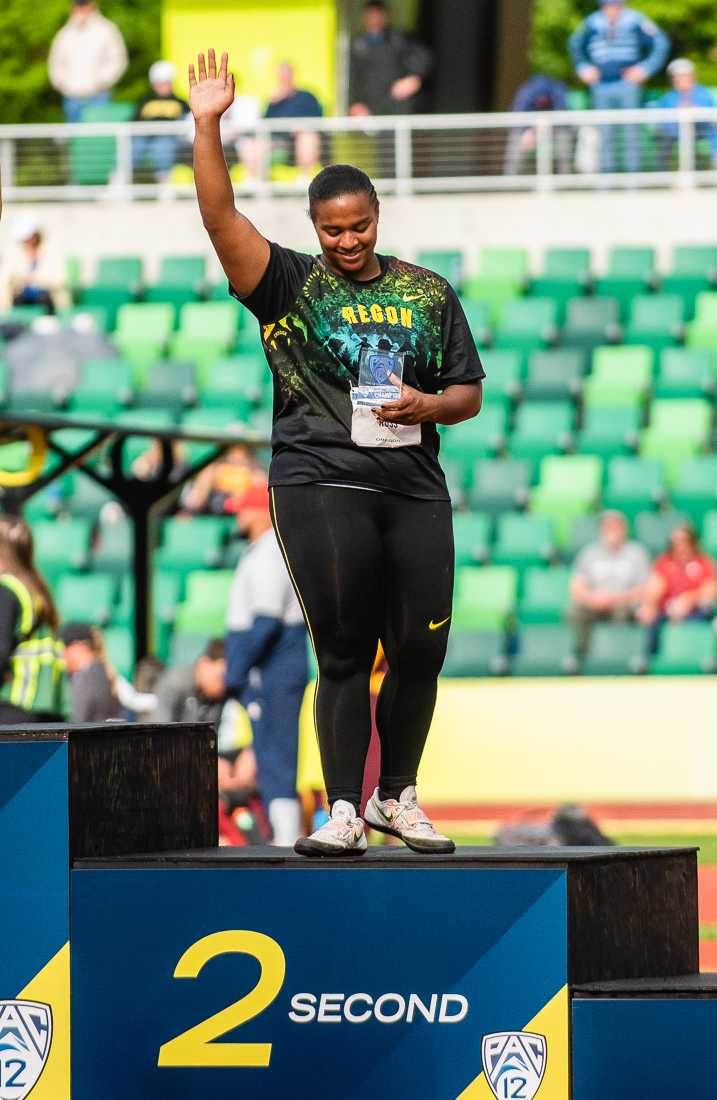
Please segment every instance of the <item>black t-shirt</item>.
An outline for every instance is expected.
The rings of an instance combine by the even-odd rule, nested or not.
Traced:
[[[276,486],[332,481],[394,491],[425,499],[448,499],[444,475],[438,462],[439,439],[435,424],[422,424],[420,445],[388,449],[356,446],[351,439],[351,386],[357,383],[362,348],[389,350],[404,355],[404,382],[426,393],[436,393],[451,385],[475,383],[485,375],[461,305],[449,284],[436,274],[392,257],[378,257],[382,273],[368,281],[354,281],[329,270],[320,258],[295,252],[272,243],[269,265],[254,292],[240,301],[259,319],[265,353],[274,377],[274,411],[270,484]]]

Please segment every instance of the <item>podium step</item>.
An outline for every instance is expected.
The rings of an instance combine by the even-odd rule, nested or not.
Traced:
[[[656,978],[652,977],[624,980],[588,983],[574,987],[573,996],[574,1000],[587,999],[591,1000],[604,999],[666,999],[717,999],[717,973],[692,973],[666,978]]]

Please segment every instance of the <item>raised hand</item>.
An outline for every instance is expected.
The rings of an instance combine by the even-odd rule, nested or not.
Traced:
[[[235,94],[235,84],[233,75],[228,72],[228,55],[225,51],[221,56],[219,71],[217,72],[215,52],[212,48],[208,50],[206,67],[204,54],[200,53],[198,57],[197,78],[193,64],[189,64],[189,81],[190,89],[189,104],[196,122],[212,118],[219,118],[232,104]]]

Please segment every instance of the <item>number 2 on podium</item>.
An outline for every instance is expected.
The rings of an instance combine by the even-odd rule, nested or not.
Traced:
[[[282,988],[286,970],[286,960],[280,945],[273,939],[257,931],[237,930],[214,933],[200,940],[187,949],[176,965],[174,978],[197,978],[206,963],[222,954],[237,953],[250,955],[258,961],[261,969],[258,983],[250,992],[226,1008],[160,1046],[158,1067],[243,1067],[266,1068],[270,1064],[272,1043],[216,1043],[223,1035],[254,1018],[272,1003]]]

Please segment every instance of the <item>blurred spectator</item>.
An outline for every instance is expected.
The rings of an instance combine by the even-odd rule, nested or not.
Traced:
[[[523,847],[546,846],[551,847],[572,846],[611,846],[615,843],[602,832],[599,826],[590,816],[584,807],[567,803],[548,816],[537,819],[531,815],[503,824],[494,838],[493,844],[500,847]]]
[[[672,90],[662,95],[652,106],[659,108],[698,107],[715,107],[717,103],[711,91],[706,87],[697,83],[695,67],[689,59],[679,58],[671,62],[667,69],[672,83]],[[669,170],[679,139],[679,125],[676,121],[658,124],[658,161],[660,170]],[[695,124],[695,136],[698,141],[705,141],[709,146],[712,166],[717,168],[717,129],[712,122],[703,121]]]
[[[121,676],[117,676],[117,694],[127,720],[142,722],[152,721],[158,702],[155,690],[156,684],[165,668],[164,662],[151,655],[147,655],[136,664],[134,679],[132,683]]]
[[[601,8],[581,23],[570,38],[569,49],[578,76],[592,90],[592,106],[596,109],[622,109],[639,108],[641,101],[641,85],[663,67],[669,51],[669,39],[649,18],[637,11],[625,7],[624,0],[599,0]],[[628,172],[640,171],[639,126],[623,126],[625,167]],[[617,127],[611,126],[602,128],[601,157],[602,172],[615,171],[615,140]]]
[[[257,179],[261,173],[261,145],[257,140],[255,132],[256,124],[260,117],[260,103],[258,97],[250,95],[241,95],[237,93],[232,104],[220,119],[220,130],[222,141],[225,145],[234,144],[239,163],[234,165],[231,170],[233,182]],[[190,114],[188,122],[191,129],[191,140],[193,140],[194,120]],[[238,77],[234,79],[238,88]]]
[[[628,540],[627,522],[621,512],[605,512],[601,520],[599,541],[584,548],[576,559],[571,584],[572,607],[571,616],[576,628],[578,654],[584,655],[587,651],[591,626],[597,621],[628,621],[633,618],[643,598],[650,573],[649,557],[640,543]]]
[[[657,626],[666,619],[675,622],[710,619],[714,616],[717,593],[717,570],[712,559],[701,551],[696,531],[689,523],[683,523],[676,526],[671,533],[667,551],[655,560],[651,577],[638,615],[639,621],[648,626]]]
[[[511,106],[512,112],[564,111],[568,109],[566,86],[563,82],[542,74],[536,74],[528,79],[517,91]],[[522,129],[515,127],[510,130],[505,163],[505,174],[516,175],[522,171],[525,163],[535,152],[537,141],[535,127],[526,127]],[[572,139],[570,129],[565,127],[557,127],[552,130],[552,140],[558,172],[569,173],[571,169],[571,159]]]
[[[9,515],[0,515],[0,724],[35,724],[63,720],[65,676],[62,642],[57,635],[58,615],[50,590],[35,564],[32,532],[23,519]]]
[[[232,586],[227,617],[227,692],[246,706],[251,718],[258,773],[258,786],[271,824],[275,844],[291,847],[301,833],[301,813],[296,788],[299,717],[308,678],[306,633],[303,616],[270,519],[268,489],[265,482],[250,487],[233,502],[240,529],[251,544],[238,564]]]
[[[19,215],[12,229],[13,244],[4,255],[0,267],[0,309],[7,309],[14,305],[41,305],[50,313],[70,305],[65,266],[62,258],[45,239],[41,226],[35,217],[28,212]]]
[[[289,62],[282,62],[277,69],[277,90],[266,109],[265,115],[266,119],[297,118],[319,118],[323,113],[320,103],[311,92],[297,88],[295,82],[295,70]],[[301,174],[310,175],[314,173],[320,161],[320,136],[316,131],[302,130],[291,133],[281,134],[273,134],[272,137],[285,145],[289,158]]]
[[[350,59],[349,99],[351,115],[387,115],[412,113],[424,108],[423,92],[426,79],[432,68],[432,55],[430,50],[399,28],[391,26],[388,20],[387,5],[381,0],[367,0],[363,8],[363,20],[365,32],[352,41]]]
[[[225,647],[223,639],[215,639],[209,642],[204,653],[191,665],[171,668],[164,672],[155,685],[158,704],[151,721],[159,723],[207,721],[218,725],[225,700],[225,676],[226,672]]]
[[[108,103],[111,91],[126,70],[128,62],[126,47],[121,33],[116,25],[101,15],[98,6],[91,0],[73,0],[71,13],[67,21],[53,39],[48,60],[49,82],[62,95],[65,118],[69,122],[81,122],[83,109]]]
[[[122,709],[117,693],[116,676],[108,660],[101,631],[88,623],[68,623],[61,628],[60,635],[65,644],[65,658],[70,685],[71,720],[75,722],[100,722],[121,717]]]
[[[165,451],[162,440],[154,438],[144,450],[133,461],[131,467],[132,476],[140,480],[152,480],[157,478],[163,473],[165,461]],[[169,444],[169,451],[171,459],[167,473],[171,481],[176,481],[183,475],[187,468],[186,456],[184,446],[179,442],[175,440]]]
[[[228,448],[222,456],[203,470],[184,492],[181,501],[182,509],[193,514],[201,513],[224,514],[226,502],[246,490],[254,481],[265,481],[264,471],[252,456],[250,449],[241,443]]]
[[[154,122],[177,122],[189,114],[189,104],[174,94],[173,84],[176,74],[175,66],[170,62],[161,60],[154,63],[149,70],[150,93],[138,104],[135,116],[135,121]],[[176,162],[181,138],[175,134],[149,136],[137,136],[132,139],[132,155],[135,169],[144,162],[150,163],[159,182],[165,182]]]

